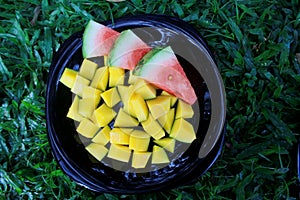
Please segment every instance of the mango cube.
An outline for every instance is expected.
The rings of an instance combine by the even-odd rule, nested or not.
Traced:
[[[107,87],[109,78],[109,71],[108,67],[101,67],[97,69],[91,83],[91,86],[98,89],[102,91],[105,91]]]
[[[165,136],[165,132],[164,131],[157,121],[155,120],[151,114],[149,114],[147,120],[142,122],[141,123],[144,130],[151,136],[156,140],[160,139]]]
[[[175,108],[171,108],[167,114],[162,116],[157,119],[161,126],[165,129],[167,133],[170,133],[174,120],[175,114]]]
[[[174,152],[175,148],[175,139],[168,137],[167,138],[163,138],[159,140],[155,140],[154,143],[155,143],[162,147],[168,151],[172,153]]]
[[[136,115],[134,111],[133,105],[131,103],[131,98],[134,93],[133,91],[133,87],[132,85],[128,86],[122,86],[120,85],[117,87],[123,104],[124,111],[134,117],[136,117]]]
[[[154,118],[155,119],[156,119],[166,114],[167,114],[170,109],[170,97],[166,96],[158,96],[157,98],[149,100],[146,101],[149,109],[151,113]]]
[[[90,118],[95,109],[95,103],[93,98],[83,98],[79,100],[78,111],[79,114],[87,118]]]
[[[83,77],[78,74],[77,73],[75,80],[75,81],[72,88],[71,87],[71,92],[73,92],[73,93],[78,95],[78,96],[82,97],[84,88],[88,86],[90,83],[91,82],[87,79]]]
[[[97,64],[87,59],[84,59],[82,63],[79,71],[79,75],[80,75],[85,78],[89,80],[93,80],[92,79],[98,66]]]
[[[146,132],[139,130],[135,130],[130,134],[129,145],[129,149],[131,149],[135,151],[147,151],[149,146],[150,141],[150,137]]]
[[[194,112],[192,106],[185,102],[181,100],[179,100],[177,104],[176,113],[175,119],[176,117],[176,119],[181,118],[192,118],[194,114]]]
[[[107,157],[110,158],[123,162],[129,162],[129,161],[131,154],[131,150],[126,146],[115,144],[111,144],[108,152]]]
[[[151,152],[141,152],[135,151],[133,152],[132,161],[132,167],[137,169],[140,168],[145,168],[145,166],[146,166],[149,159],[151,155]]]
[[[166,152],[163,148],[156,145],[153,146],[152,159],[152,164],[161,164],[168,163],[170,162],[168,156]]]
[[[120,97],[116,88],[114,87],[106,91],[101,94],[101,96],[106,104],[107,105],[110,107],[111,107],[115,106],[119,101],[120,103]]]
[[[130,113],[134,113],[134,116],[136,116],[139,122],[143,122],[144,121],[148,118],[148,114],[149,114],[147,105],[142,96],[138,94],[134,93],[131,97],[130,99],[130,103],[131,105],[130,109],[133,109],[133,111],[131,110],[129,110]]]
[[[137,76],[133,75],[133,70],[130,70],[130,72],[128,80],[128,84],[134,85],[133,84],[140,78]]]
[[[86,118],[84,118],[79,124],[76,130],[79,133],[83,136],[87,138],[93,138],[95,134],[96,134],[99,129],[95,124],[88,119]]]
[[[127,145],[129,144],[129,138],[130,138],[129,134],[128,134],[121,129],[119,128],[113,128],[110,132],[110,141],[112,144],[116,144]]]
[[[144,100],[152,99],[156,97],[156,89],[151,85],[149,83],[142,79],[138,79],[135,83],[133,87],[134,87],[134,92],[142,96]]]
[[[73,100],[71,105],[67,114],[67,117],[74,120],[79,122],[80,121],[84,118],[83,116],[78,113],[79,103],[80,100],[78,96],[76,95]]]
[[[177,101],[179,99],[175,96],[174,96],[171,94],[165,91],[162,91],[161,95],[164,96],[169,96],[171,100],[171,107],[173,107]]]
[[[104,145],[95,143],[93,143],[89,144],[89,145],[85,147],[88,152],[99,161],[101,161],[106,155],[108,151],[108,150]]]
[[[86,86],[83,90],[82,98],[87,99],[92,99],[92,101],[95,109],[97,107],[101,99],[101,91],[98,89],[94,88],[90,86]]]
[[[67,68],[65,68],[63,73],[60,79],[60,82],[64,84],[66,86],[71,89],[73,86],[76,78],[77,72],[77,71]]]
[[[121,68],[117,67],[109,67],[109,87],[114,87],[118,85],[122,85],[124,84],[125,76],[125,70]]]
[[[107,125],[113,120],[117,113],[112,109],[109,107],[104,103],[102,105],[95,110],[94,111],[91,118],[94,122],[94,123],[100,127],[103,127]]]
[[[114,125],[116,127],[133,127],[138,126],[139,122],[134,118],[125,112],[123,108],[120,108],[120,109],[116,117]]]
[[[92,142],[100,144],[105,145],[110,141],[110,134],[111,128],[108,126],[103,127],[94,137],[93,136]]]
[[[175,120],[171,131],[170,136],[171,137],[175,139],[184,143],[190,143],[194,140],[196,139],[196,134],[192,125],[193,124],[191,124],[182,118],[180,118]]]

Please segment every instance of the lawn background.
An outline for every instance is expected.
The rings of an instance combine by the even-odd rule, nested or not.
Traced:
[[[0,42],[0,183],[0,199],[208,199],[297,199],[296,145],[300,127],[299,119],[300,109],[300,59],[299,52],[300,16],[298,0],[287,1],[235,0],[222,1],[214,0],[201,1],[191,0],[181,1],[129,0],[117,3],[103,1],[61,0],[54,1],[46,0],[26,0],[18,1],[0,0]],[[176,16],[193,25],[206,40],[216,59],[226,87],[228,108],[227,113],[228,122],[225,146],[219,159],[207,173],[195,184],[153,194],[129,195],[96,194],[76,184],[64,175],[53,158],[47,138],[45,123],[45,92],[47,75],[53,54],[70,35],[83,29],[90,18],[97,21],[112,20],[122,16],[143,13],[155,13]]]

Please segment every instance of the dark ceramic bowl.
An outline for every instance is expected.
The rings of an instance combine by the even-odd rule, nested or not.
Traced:
[[[139,15],[116,19],[114,23],[108,22],[102,23],[118,31],[129,29],[142,30],[135,33],[149,44],[171,45],[186,73],[197,95],[198,99],[197,104],[200,109],[197,133],[197,138],[180,157],[165,167],[157,170],[142,173],[119,171],[105,165],[90,158],[84,146],[79,138],[73,121],[67,118],[66,115],[72,101],[72,95],[69,89],[59,82],[61,75],[65,68],[78,69],[83,59],[82,54],[82,38],[83,32],[79,32],[74,34],[68,39],[65,42],[56,53],[50,69],[47,86],[46,107],[46,112],[47,128],[50,144],[54,155],[62,170],[77,183],[93,191],[109,193],[121,193],[125,194],[151,192],[169,189],[182,185],[191,183],[208,170],[216,160],[219,155],[223,145],[225,130],[225,115],[226,111],[225,92],[221,77],[213,57],[204,41],[195,29],[183,21],[176,18],[160,15]]]

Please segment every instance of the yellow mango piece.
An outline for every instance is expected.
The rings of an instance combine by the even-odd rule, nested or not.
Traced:
[[[121,101],[124,102],[128,94],[129,90],[129,86],[122,85],[118,85],[117,88]]]
[[[165,136],[165,133],[163,129],[159,124],[153,117],[151,114],[149,114],[147,120],[142,122],[141,123],[144,130],[152,137],[156,140],[158,140]]]
[[[156,89],[151,85],[149,83],[142,79],[138,79],[135,83],[133,87],[134,87],[134,92],[140,95],[146,100],[150,99],[154,99],[156,96]]]
[[[133,85],[128,86],[124,86],[118,85],[120,86],[117,86],[119,94],[123,104],[124,111],[130,115],[136,118],[137,118],[136,113],[135,115],[134,109],[131,103],[131,98],[134,93],[133,92]]]
[[[116,105],[121,100],[117,90],[115,87],[114,87],[102,93],[101,92],[101,96],[106,104],[107,105],[110,107],[112,107]]]
[[[72,88],[71,87],[71,92],[73,92],[73,93],[78,95],[78,96],[82,97],[84,88],[88,86],[90,83],[91,82],[87,79],[78,74],[77,73],[75,80],[75,81]]]
[[[90,118],[95,109],[95,103],[93,98],[83,98],[79,100],[78,111],[79,114],[87,118]]]
[[[167,138],[163,138],[159,140],[155,140],[154,143],[155,143],[162,147],[168,151],[172,153],[174,152],[175,148],[175,139],[168,137]]]
[[[191,124],[182,118],[180,118],[175,120],[171,131],[170,136],[171,137],[179,141],[186,143],[190,143],[194,140],[196,139],[196,134],[192,125],[193,124]]]
[[[138,126],[139,122],[134,118],[125,112],[123,108],[120,108],[120,109],[116,117],[114,125],[116,127],[133,127]]]
[[[171,108],[167,114],[162,116],[157,119],[161,126],[165,129],[167,133],[170,133],[174,120],[175,114],[175,108]]]
[[[194,112],[192,106],[187,103],[183,102],[185,101],[179,100],[177,104],[176,111],[176,115],[175,117],[176,119],[181,118],[192,118],[194,114]]]
[[[112,109],[109,107],[104,103],[102,105],[95,110],[94,111],[91,118],[94,122],[94,123],[100,127],[103,127],[107,125],[113,120],[117,113]]]
[[[91,83],[91,86],[98,89],[102,91],[105,91],[107,87],[109,78],[109,71],[108,67],[101,67],[97,69]]]
[[[82,135],[87,138],[93,138],[95,134],[96,134],[99,129],[93,122],[86,118],[84,118],[79,124],[76,130],[76,131]]]
[[[170,97],[166,96],[159,96],[154,99],[148,100],[146,101],[149,109],[151,113],[154,118],[155,119],[156,119],[166,114],[167,114],[170,109]]]
[[[97,107],[101,99],[101,91],[98,89],[94,88],[90,86],[88,86],[83,89],[83,91],[82,98],[85,99],[92,99],[92,101],[95,109]]]
[[[113,159],[123,162],[129,162],[129,161],[131,154],[131,150],[126,146],[115,144],[111,144],[108,152],[107,157]]]
[[[80,121],[84,118],[83,116],[78,113],[79,102],[80,100],[78,96],[76,95],[73,100],[71,105],[67,114],[67,117],[74,120],[79,122]]]
[[[148,117],[149,112],[148,109],[147,105],[142,96],[138,94],[135,93],[131,96],[130,101],[131,106],[130,109],[132,109],[128,111],[131,113],[135,113],[133,115],[137,118],[139,122],[141,122],[145,121]]]
[[[169,163],[170,161],[166,152],[163,148],[156,145],[153,146],[152,159],[152,164],[160,164]]]
[[[141,168],[145,168],[145,166],[146,166],[149,159],[151,155],[151,152],[141,152],[135,151],[133,152],[132,161],[132,167],[137,169]]]
[[[88,152],[99,161],[101,161],[106,155],[108,151],[108,150],[104,145],[96,143],[90,143],[89,145],[85,147]]]
[[[87,59],[84,59],[80,67],[79,74],[80,75],[85,78],[89,80],[93,80],[92,79],[98,66],[97,64]]]
[[[125,70],[121,68],[117,67],[109,67],[109,87],[114,87],[118,85],[122,85],[124,84],[125,74]]]
[[[150,141],[150,137],[146,132],[139,130],[135,130],[130,134],[129,145],[129,149],[131,149],[135,151],[147,151],[149,146]]]
[[[65,68],[63,73],[60,79],[60,82],[64,84],[66,86],[71,89],[73,86],[76,78],[77,72],[77,71],[67,68]]]
[[[175,96],[174,96],[171,94],[165,91],[162,91],[161,95],[164,96],[169,96],[171,100],[170,99],[171,103],[171,107],[173,107],[177,101],[179,99]]]
[[[94,137],[93,136],[92,142],[100,144],[105,145],[110,141],[110,134],[111,128],[108,126],[103,127]]]
[[[140,78],[137,76],[133,75],[133,70],[130,70],[130,72],[128,80],[128,84],[134,85],[133,84]]]
[[[112,144],[116,144],[127,145],[129,144],[129,141],[130,135],[123,131],[122,129],[118,128],[113,128],[110,132],[110,141]]]

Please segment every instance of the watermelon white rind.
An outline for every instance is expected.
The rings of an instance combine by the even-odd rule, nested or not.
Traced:
[[[88,58],[107,55],[110,51],[112,47],[114,42],[119,35],[119,32],[116,31],[108,27],[96,22],[92,20],[90,20],[87,25],[84,31],[83,38],[82,52],[84,58]]]
[[[195,92],[182,67],[178,61],[175,54],[169,45],[168,47],[161,49],[154,49],[144,56],[139,63],[134,69],[133,74],[142,78],[151,83],[159,88],[176,96],[191,105],[194,104],[197,99]]]
[[[116,40],[108,56],[108,64],[109,66],[120,67],[120,68],[132,70],[138,63],[143,56],[151,50],[151,47],[150,47],[136,35],[133,31],[129,30],[126,30],[121,32],[119,36]]]

